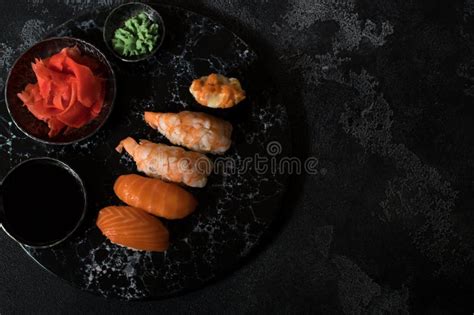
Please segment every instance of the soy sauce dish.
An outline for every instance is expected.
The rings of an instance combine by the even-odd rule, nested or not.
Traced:
[[[82,181],[76,172],[66,164],[58,160],[44,157],[31,159],[17,165],[7,174],[0,186],[0,223],[5,232],[20,244],[35,248],[47,248],[60,244],[73,234],[80,225],[85,216],[87,205],[86,192]]]

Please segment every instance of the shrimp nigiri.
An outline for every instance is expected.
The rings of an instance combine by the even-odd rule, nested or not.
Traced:
[[[164,182],[158,179],[149,178],[133,174],[119,176],[114,185],[114,191],[118,198],[130,206],[142,209],[154,215],[170,219],[179,219],[187,216],[195,210],[197,202],[193,195],[178,185]]]
[[[120,154],[124,148],[132,157],[136,163],[138,170],[151,177],[164,179],[165,180],[184,184],[193,187],[204,187],[207,182],[207,178],[211,171],[212,163],[204,154],[184,150],[183,148],[154,143],[149,141],[141,140],[138,144],[133,138],[129,137],[120,142],[116,149]]]
[[[147,124],[158,131],[165,136],[168,140],[174,144],[183,146],[198,152],[207,153],[222,154],[229,149],[231,142],[232,125],[226,121],[204,113],[184,111],[179,113],[165,113],[145,112],[144,117]]]
[[[140,209],[124,206],[110,206],[100,210],[96,223],[101,232],[113,243],[133,249],[137,250],[152,251],[164,251],[168,248],[169,242],[169,233],[165,226],[161,223],[159,219]]]

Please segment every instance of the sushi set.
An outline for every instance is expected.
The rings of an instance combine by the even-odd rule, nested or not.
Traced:
[[[128,299],[162,298],[195,289],[238,267],[270,234],[279,214],[287,176],[274,170],[261,171],[251,164],[258,159],[270,160],[290,155],[290,137],[286,110],[254,51],[240,38],[220,24],[196,13],[174,6],[129,3],[113,8],[101,8],[81,15],[52,30],[46,37],[23,53],[11,68],[5,87],[5,108],[1,115],[8,114],[22,136],[16,137],[8,156],[10,170],[3,177],[0,196],[0,222],[5,232],[20,244],[30,256],[47,270],[79,288],[102,296]],[[267,149],[268,144],[278,142],[278,153]]]

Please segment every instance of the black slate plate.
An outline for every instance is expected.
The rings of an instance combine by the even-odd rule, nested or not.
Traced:
[[[68,241],[53,249],[25,249],[37,262],[53,273],[82,289],[105,296],[127,299],[158,298],[196,288],[235,268],[270,230],[270,225],[279,214],[279,208],[287,177],[269,166],[281,156],[288,155],[290,150],[288,121],[285,108],[276,97],[276,93],[260,68],[256,54],[245,42],[221,25],[196,13],[169,6],[156,6],[163,17],[168,32],[162,48],[149,60],[135,64],[124,63],[113,56],[102,41],[102,29],[108,10],[100,9],[75,19],[55,29],[49,36],[72,36],[87,40],[107,54],[116,72],[118,92],[114,111],[108,121],[98,133],[86,141],[60,148],[43,145],[22,138],[14,140],[12,154],[16,162],[32,156],[49,156],[59,158],[72,166],[84,180],[89,196],[88,217],[80,230]],[[225,155],[227,166],[218,167],[219,171],[211,176],[205,189],[192,189],[200,203],[196,212],[184,220],[166,221],[173,241],[166,253],[152,253],[129,250],[112,244],[103,237],[94,224],[98,210],[105,206],[121,204],[112,191],[113,181],[121,174],[137,172],[130,157],[118,155],[113,149],[123,137],[129,136],[167,143],[165,139],[144,124],[142,114],[144,110],[169,111],[193,110],[206,111],[204,107],[197,105],[188,91],[192,79],[210,72],[217,72],[240,78],[248,94],[248,99],[229,111],[206,110],[232,122],[234,127],[233,146]],[[268,159],[266,170],[253,167],[245,171],[240,167],[245,158]]]

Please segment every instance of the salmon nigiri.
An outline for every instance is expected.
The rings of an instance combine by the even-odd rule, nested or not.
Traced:
[[[112,243],[137,250],[152,251],[164,251],[168,248],[169,242],[169,233],[165,226],[161,223],[159,219],[140,209],[124,206],[109,206],[100,210],[96,223],[98,227],[101,231]]]
[[[186,217],[194,211],[197,205],[197,202],[193,195],[180,186],[157,179],[145,177],[133,174],[119,176],[114,185],[114,191],[118,198],[130,206],[140,208],[154,215],[170,219],[178,219]]]
[[[124,148],[132,157],[136,163],[138,170],[151,177],[164,179],[165,180],[184,184],[193,187],[204,187],[207,182],[207,177],[211,171],[211,162],[204,154],[184,150],[183,148],[154,143],[149,141],[141,140],[138,144],[133,138],[129,137],[120,142],[116,149],[120,153]]]
[[[222,154],[229,149],[231,143],[232,125],[226,121],[204,113],[198,112],[183,111],[178,113],[167,113],[145,112],[144,117],[147,124],[158,131],[165,136],[168,140],[174,144],[183,146],[195,151],[206,153]]]

